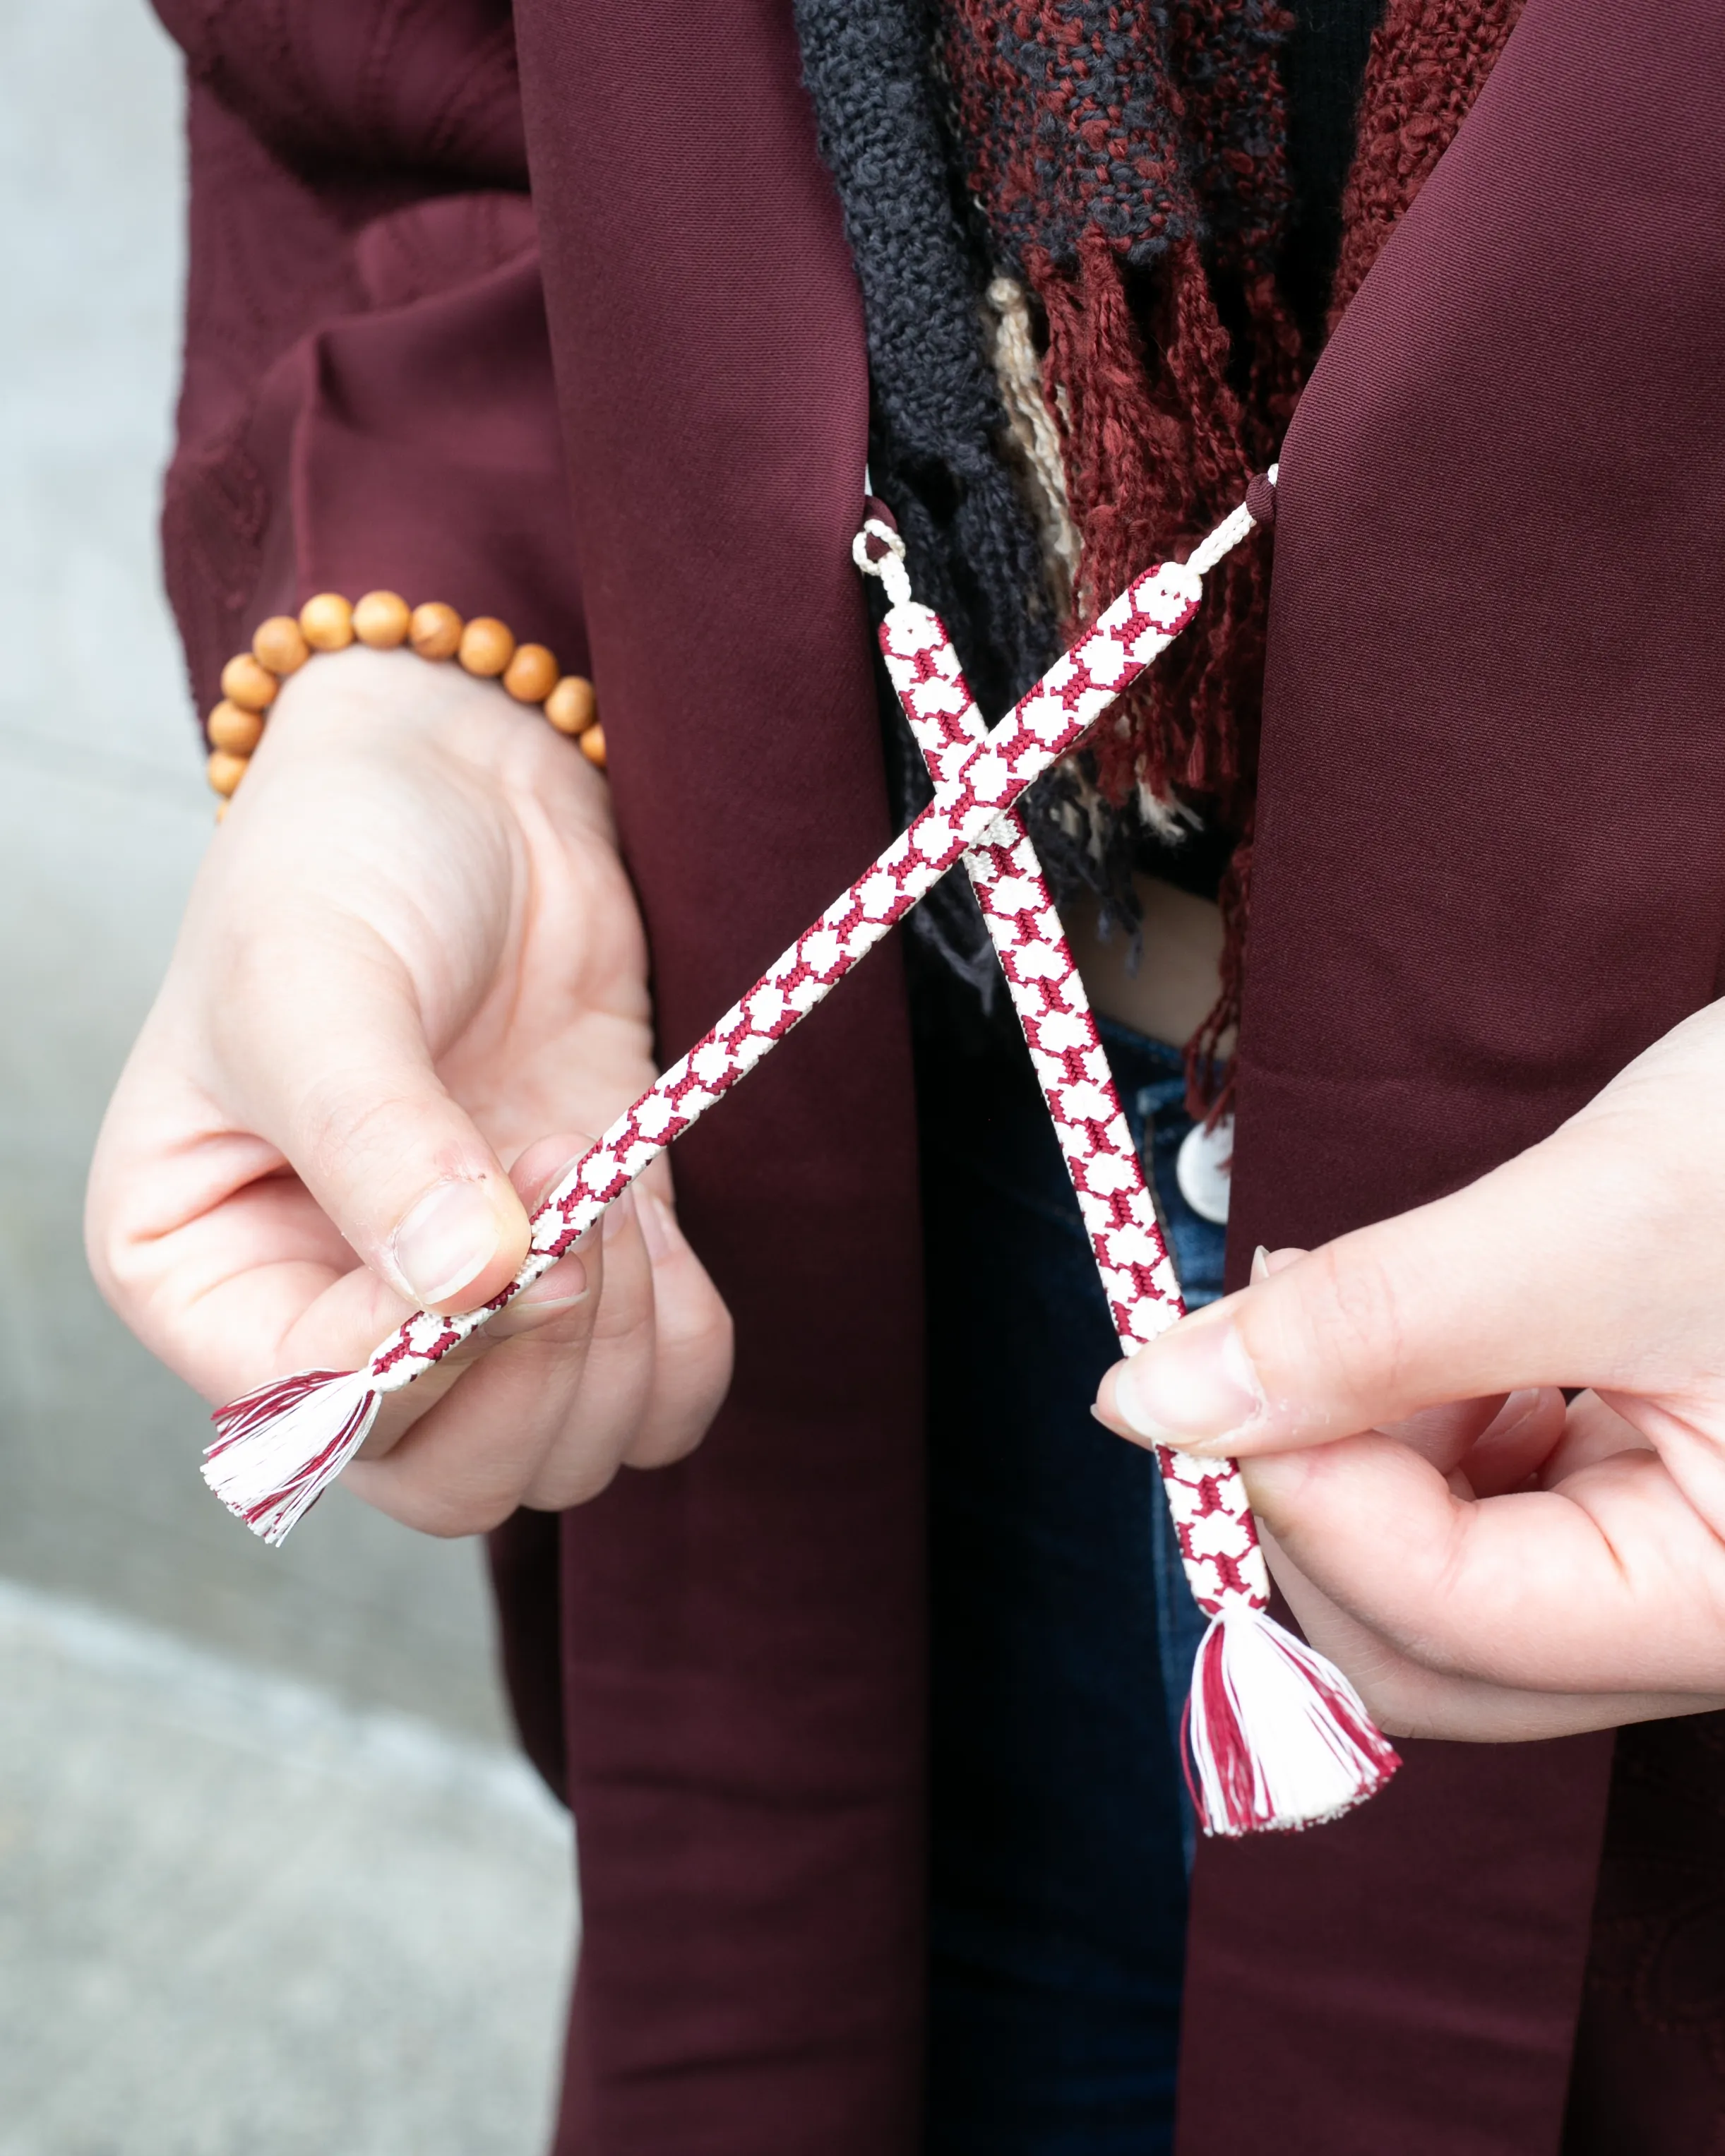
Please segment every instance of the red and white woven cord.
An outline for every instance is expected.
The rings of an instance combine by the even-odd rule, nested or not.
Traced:
[[[1343,1814],[1384,1785],[1399,1763],[1343,1672],[1269,1616],[1269,1579],[1242,1479],[1235,1463],[1192,1461],[1165,1447],[1156,1451],[1190,1590],[1212,1620],[1198,1650],[1182,1731],[1186,1777],[1204,1831],[1225,1835],[1301,1827]],[[1019,809],[1004,811],[964,859],[1011,993],[1086,1224],[1120,1344],[1128,1355],[1184,1315],[1178,1284],[1082,984]],[[897,534],[872,521],[856,542],[858,566],[881,578],[893,603],[880,631],[889,673],[937,787],[985,731],[942,623],[912,600]]]
[[[279,1543],[363,1442],[381,1398],[422,1376],[543,1274],[660,1153],[754,1067],[985,834],[996,818],[1072,747],[1192,619],[1203,590],[1200,567],[1165,563],[1140,576],[1029,690],[993,733],[968,747],[924,811],[688,1053],[667,1069],[567,1172],[533,1214],[529,1255],[515,1278],[487,1304],[461,1313],[415,1312],[354,1373],[309,1372],[271,1382],[217,1411],[218,1439],[207,1450],[203,1476],[225,1504],[268,1541]],[[1206,567],[1251,528],[1239,510],[1205,542]]]
[[[1182,1294],[1079,973],[1019,810],[1005,813],[964,860],[1002,966],[1077,1199],[1122,1353],[1129,1355],[1185,1315]],[[1161,1446],[1156,1450],[1189,1583],[1199,1607],[1218,1616],[1231,1599],[1262,1609],[1269,1602],[1269,1580],[1245,1486],[1234,1462],[1199,1462]],[[926,607],[902,601],[888,613],[880,636],[888,671],[937,788],[951,776],[963,753],[987,733],[942,622]]]
[[[1014,806],[1025,788],[1071,747],[1193,617],[1206,573],[1252,526],[1244,505],[1202,542],[1186,565],[1163,565],[1138,578],[989,735],[982,735],[949,644],[936,618],[914,605],[897,560],[879,565],[895,602],[882,634],[895,680],[938,767],[935,800],[689,1053],[667,1070],[567,1173],[532,1217],[530,1255],[512,1282],[485,1306],[455,1315],[416,1312],[357,1372],[303,1372],[273,1381],[218,1411],[203,1475],[221,1500],[270,1543],[279,1543],[364,1442],[382,1398],[425,1373],[547,1270],[644,1169],[766,1055],[955,864],[973,855],[976,875],[1085,1214],[1123,1347],[1137,1346],[1182,1314],[1178,1291],[1084,996]],[[1235,1470],[1211,1466],[1198,1471],[1160,1455],[1194,1591],[1214,1619],[1199,1650],[1186,1728],[1189,1768],[1207,1830],[1230,1835],[1307,1824],[1350,1808],[1384,1781],[1398,1763],[1344,1677],[1268,1617],[1264,1563]]]

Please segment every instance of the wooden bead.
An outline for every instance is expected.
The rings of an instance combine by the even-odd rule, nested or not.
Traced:
[[[559,678],[556,657],[547,647],[535,643],[518,645],[502,675],[502,685],[511,696],[525,703],[541,704],[549,696]]]
[[[471,674],[490,679],[500,675],[506,670],[516,648],[514,637],[506,624],[492,617],[480,617],[469,621],[461,636],[458,654],[460,665]]]
[[[264,667],[249,651],[237,654],[225,665],[221,677],[221,687],[225,699],[253,711],[264,711],[278,695],[280,684],[273,674]]]
[[[292,616],[282,615],[270,618],[259,625],[253,639],[252,650],[258,661],[280,679],[294,674],[308,660],[311,649],[297,621]]]
[[[211,753],[207,762],[207,778],[212,790],[224,797],[232,795],[245,773],[249,759],[244,756],[218,749]]]
[[[603,729],[596,723],[583,732],[578,739],[578,747],[590,762],[601,770],[606,768],[607,759]]]
[[[411,616],[407,603],[395,593],[380,590],[365,594],[354,606],[352,615],[353,634],[360,642],[372,649],[394,649],[407,639]]]
[[[309,645],[315,650],[332,651],[346,649],[353,640],[352,609],[347,599],[337,593],[321,593],[309,599],[300,609],[298,624]]]
[[[462,618],[451,606],[434,601],[415,607],[409,619],[408,639],[414,652],[426,660],[444,660],[454,657],[459,647],[465,626]]]
[[[264,722],[262,715],[226,699],[213,708],[207,723],[207,735],[212,748],[244,757],[249,756],[263,735]]]
[[[596,698],[593,683],[584,677],[572,675],[561,678],[544,701],[545,716],[557,731],[572,737],[583,734],[594,723],[597,716]]]

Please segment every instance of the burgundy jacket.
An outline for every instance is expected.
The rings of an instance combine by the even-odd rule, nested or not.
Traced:
[[[191,62],[192,261],[185,396],[164,516],[167,569],[201,706],[259,618],[321,588],[393,588],[501,616],[596,676],[624,840],[649,929],[661,1047],[678,1053],[883,841],[886,817],[862,602],[850,562],[868,393],[857,290],[802,88],[786,0],[157,0]],[[1725,921],[1725,14],[1714,0],[1666,0],[1656,33],[1626,38],[1613,0],[1532,0],[1490,85],[1357,299],[1306,394],[1283,457],[1240,1123],[1235,1245],[1312,1243],[1457,1185],[1548,1131],[1676,1019],[1718,994]],[[586,1923],[558,2150],[582,2156],[912,2156],[919,2129],[923,1671],[918,1245],[909,1067],[900,975],[889,947],[678,1150],[683,1215],[738,1320],[737,1383],[702,1450],[555,1522],[523,1516],[497,1548],[511,1676],[529,1747],[576,1808]],[[1625,1736],[1555,1743],[1496,1748],[1417,1745],[1390,1792],[1339,1826],[1202,1851],[1194,1887],[1180,2156],[1257,2147],[1322,2156],[1696,2156],[1725,2148],[1725,1743],[1711,1718]]]

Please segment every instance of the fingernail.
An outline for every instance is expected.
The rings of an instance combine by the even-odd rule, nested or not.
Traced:
[[[670,1205],[655,1194],[643,1192],[638,1201],[637,1210],[643,1237],[651,1262],[660,1264],[673,1254],[677,1246],[678,1233]]]
[[[1251,1264],[1250,1277],[1251,1283],[1255,1284],[1270,1276],[1269,1253],[1266,1247],[1260,1244],[1255,1247]]]
[[[1153,1442],[1173,1446],[1218,1449],[1214,1441],[1230,1436],[1260,1414],[1266,1404],[1262,1390],[1231,1318],[1218,1322],[1186,1321],[1118,1368],[1113,1400],[1119,1415],[1136,1434]]]
[[[579,1256],[572,1250],[551,1267],[540,1280],[520,1296],[514,1307],[540,1314],[571,1307],[585,1298],[589,1288],[588,1275]]]
[[[436,1185],[414,1204],[397,1229],[388,1247],[388,1260],[407,1292],[424,1307],[444,1301],[466,1284],[475,1280],[496,1255],[501,1242],[501,1222],[484,1186],[475,1181],[452,1178]]]
[[[602,1229],[603,1242],[608,1246],[622,1232],[634,1210],[634,1193],[630,1188],[608,1206],[603,1217]]]
[[[1514,1431],[1541,1406],[1543,1397],[1542,1388],[1533,1387],[1513,1390],[1508,1394],[1481,1437],[1503,1438]]]

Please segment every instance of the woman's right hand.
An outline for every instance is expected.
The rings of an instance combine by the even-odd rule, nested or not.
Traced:
[[[91,1265],[105,1296],[148,1347],[214,1403],[295,1368],[354,1367],[414,1308],[468,1309],[498,1291],[526,1256],[530,1207],[655,1075],[644,935],[617,850],[605,782],[565,740],[493,684],[413,657],[357,649],[319,657],[285,684],[242,788],[201,870],[167,978],[114,1094],[91,1169],[87,1225]],[[663,1163],[556,1267],[438,1369],[392,1398],[347,1481],[364,1498],[411,1525],[442,1535],[487,1529],[521,1504],[557,1510],[598,1493],[619,1466],[668,1463],[698,1443],[729,1386],[731,1320],[676,1223]]]

